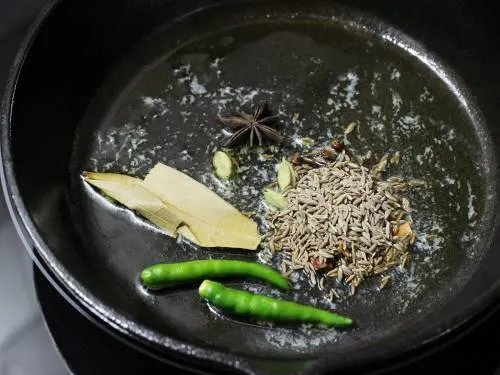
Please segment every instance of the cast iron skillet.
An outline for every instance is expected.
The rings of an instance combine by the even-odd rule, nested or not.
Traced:
[[[327,370],[344,370],[393,357],[425,345],[476,316],[499,297],[500,281],[497,274],[500,258],[493,245],[497,236],[497,142],[496,81],[491,77],[499,55],[471,6],[416,2],[401,10],[395,2],[349,2],[350,9],[334,2],[256,1],[133,1],[127,2],[61,1],[46,10],[34,26],[17,58],[2,108],[2,179],[11,211],[26,242],[72,297],[108,326],[157,353],[176,354],[249,373],[315,373]],[[142,268],[157,261],[227,256],[253,259],[255,255],[240,251],[201,250],[179,245],[127,212],[110,204],[80,181],[82,169],[119,171],[141,176],[157,161],[164,161],[201,179],[210,175],[209,154],[223,136],[212,120],[218,112],[246,108],[258,100],[267,100],[283,114],[283,131],[288,139],[310,132],[320,141],[340,132],[349,121],[360,120],[362,132],[350,140],[355,148],[380,155],[387,149],[401,149],[405,162],[398,173],[427,179],[427,190],[411,193],[416,228],[421,234],[409,271],[396,273],[392,287],[380,293],[369,284],[354,297],[340,300],[335,308],[356,318],[358,328],[347,332],[325,331],[313,328],[263,327],[216,316],[197,298],[195,285],[153,296],[142,289],[136,277]],[[294,297],[323,305],[321,297],[304,287]],[[256,201],[250,188],[247,196],[235,194],[232,203],[247,206]],[[253,167],[257,162],[252,153],[244,161]],[[303,126],[290,120],[298,111]],[[291,152],[293,147],[289,141],[279,152]],[[218,190],[208,177],[204,182]],[[231,281],[239,287],[249,282]]]

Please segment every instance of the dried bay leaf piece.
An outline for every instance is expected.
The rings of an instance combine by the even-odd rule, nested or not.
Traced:
[[[196,239],[195,243],[203,247],[223,247],[255,250],[261,241],[261,237],[257,229],[257,224],[239,211],[207,187],[185,174],[173,168],[158,162],[144,179],[144,186],[154,194],[185,223],[189,230],[180,228],[180,234],[184,231],[188,233],[187,238],[191,237]]]
[[[177,238],[177,229],[182,223],[182,218],[167,208],[159,198],[145,187],[142,180],[125,175],[112,173],[83,172],[82,177],[86,182],[100,190],[107,196],[113,199],[128,208],[136,212],[160,228],[168,235],[174,238]]]
[[[187,225],[181,225],[176,232],[185,238],[186,239],[192,242],[197,245],[201,246],[198,240],[191,231]]]

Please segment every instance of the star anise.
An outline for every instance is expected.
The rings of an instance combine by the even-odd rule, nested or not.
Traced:
[[[247,137],[251,148],[253,147],[255,138],[256,138],[259,146],[262,146],[264,137],[280,142],[284,139],[277,131],[270,126],[275,123],[279,116],[280,115],[271,115],[271,114],[268,104],[264,102],[258,105],[255,109],[253,115],[242,112],[230,116],[217,118],[217,122],[235,129],[234,133],[229,138],[225,144],[226,147],[230,147],[241,141],[245,137]]]

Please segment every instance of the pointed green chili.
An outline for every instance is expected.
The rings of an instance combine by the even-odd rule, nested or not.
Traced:
[[[190,282],[207,278],[239,276],[246,277],[250,277],[266,281],[282,289],[289,289],[290,287],[288,280],[275,270],[268,266],[253,262],[236,260],[225,260],[210,259],[206,260],[195,260],[176,263],[163,263],[154,265],[143,270],[141,274],[141,278],[146,287],[150,289],[161,289],[171,285],[186,282]]]
[[[311,322],[323,324],[329,326],[338,326],[345,327],[353,325],[352,319],[332,312],[289,301],[280,300],[266,296],[235,289],[225,287],[220,283],[208,280],[204,280],[199,288],[199,295],[210,303],[224,311],[240,315],[249,316],[256,319],[288,323],[297,322]]]

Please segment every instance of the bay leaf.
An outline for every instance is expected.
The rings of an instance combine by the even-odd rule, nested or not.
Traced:
[[[192,241],[204,247],[224,247],[256,250],[261,240],[256,223],[247,217],[207,187],[189,176],[177,170],[162,163],[157,163],[148,174],[144,180],[145,187],[159,198],[176,216],[180,217],[186,226],[182,231],[188,231]]]
[[[86,182],[100,190],[104,194],[128,208],[136,212],[160,228],[169,236],[175,238],[177,237],[177,229],[182,223],[182,218],[166,207],[158,197],[145,187],[143,181],[140,179],[121,174],[111,173],[83,172],[82,177]]]

